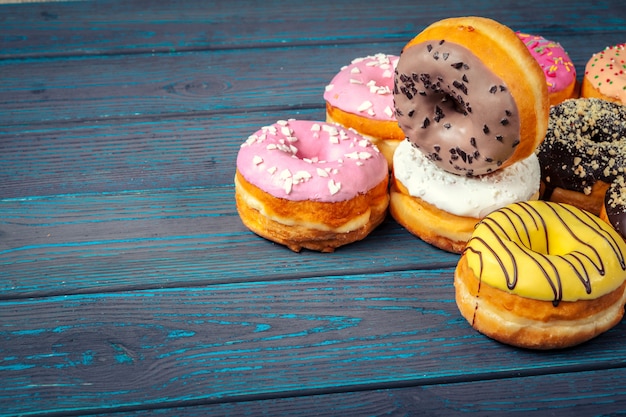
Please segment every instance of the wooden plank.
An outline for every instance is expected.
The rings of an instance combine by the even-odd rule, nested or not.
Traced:
[[[381,52],[399,51],[401,43],[352,46],[264,49],[221,51],[150,55],[112,56],[77,59],[59,59],[28,61],[0,61],[0,71],[3,75],[3,85],[0,91],[0,125],[30,125],[44,121],[67,121],[85,119],[113,119],[123,117],[153,117],[168,114],[207,114],[217,118],[226,113],[244,114],[250,111],[272,111],[290,109],[322,108],[324,88],[341,67],[356,57]]]
[[[303,410],[315,410],[315,417],[335,417],[339,415],[362,416],[404,415],[445,416],[451,417],[473,415],[479,416],[521,413],[525,416],[566,415],[584,416],[619,415],[626,409],[626,370],[620,369],[545,375],[460,383],[373,390],[247,401],[132,411],[128,409],[124,411],[124,416],[131,417],[154,416],[170,416],[203,417],[208,416],[237,417],[243,415],[258,415],[278,417],[285,417],[302,414]],[[117,416],[109,413],[92,416],[96,417]]]
[[[455,266],[459,256],[441,251],[419,240],[390,219],[364,240],[341,248],[331,255],[305,251],[298,254],[253,234],[244,227],[236,212],[233,187],[204,188],[103,194],[70,195],[54,197],[5,200],[0,205],[0,299],[119,290],[133,288],[155,288],[198,285],[222,282],[237,282],[306,277],[329,274],[347,274]]]
[[[280,119],[293,118],[322,121],[325,117],[324,108],[320,109],[195,116],[145,120],[106,120],[83,123],[34,127],[16,126],[3,128],[0,132],[0,199],[29,197],[45,195],[127,191],[165,188],[172,189],[233,185],[237,154],[241,144],[255,131]]]
[[[251,1],[209,3],[199,0],[180,2],[117,1],[107,0],[93,4],[89,2],[51,3],[20,5],[1,5],[0,24],[3,28],[3,35],[0,39],[0,58],[42,56],[169,52],[199,49],[254,48],[272,46],[353,43],[389,42],[408,39],[432,22],[452,15],[447,3],[430,3],[427,7],[400,0],[389,0],[382,9],[376,0],[362,0],[356,8],[353,3],[328,1],[303,4],[297,6],[276,0],[266,1],[261,4]],[[531,31],[548,36],[557,36],[563,33],[584,32],[589,34],[624,30],[626,10],[622,0],[608,0],[596,2],[570,1],[565,8],[561,2],[529,1],[522,6],[517,3],[491,0],[455,4],[454,15],[476,15],[494,18],[516,29]],[[24,33],[23,27],[29,27],[28,33]]]
[[[180,53],[89,57],[76,59],[12,60],[0,61],[3,84],[0,90],[0,126],[20,126],[63,121],[140,117],[151,119],[165,115],[207,114],[217,118],[226,113],[244,114],[250,111],[276,111],[288,109],[297,110],[324,107],[323,94],[324,88],[341,67],[357,57],[383,52],[399,54],[407,39],[400,42],[353,45],[320,46],[262,49],[215,51]],[[626,29],[621,32],[592,35],[579,33],[567,39],[567,44],[580,76],[591,54],[626,36]]]
[[[577,348],[552,352],[538,352],[515,349],[495,342],[473,331],[458,313],[454,300],[450,269],[299,279],[231,285],[213,285],[191,288],[69,296],[0,302],[0,354],[1,358],[0,403],[18,413],[68,412],[80,409],[82,413],[122,410],[126,407],[144,408],[320,394],[377,389],[384,387],[461,383],[527,376],[626,367],[626,334],[623,322],[607,333]]]

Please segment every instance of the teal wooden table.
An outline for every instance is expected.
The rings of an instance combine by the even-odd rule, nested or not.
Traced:
[[[563,44],[581,76],[587,58],[606,46],[626,41],[626,4],[622,0],[589,2],[478,0],[470,2],[370,1],[318,0],[314,2],[250,1],[105,1],[0,5],[0,415],[43,416],[98,415],[102,416],[187,415],[191,416],[290,415],[500,415],[505,412],[526,415],[614,415],[626,411],[626,326],[624,322],[594,340],[569,350],[544,352],[522,350],[497,343],[472,330],[458,312],[451,278],[458,256],[430,247],[389,219],[364,240],[328,254],[290,251],[250,233],[242,224],[235,209],[233,183],[235,160],[240,144],[259,127],[287,118],[324,119],[323,89],[338,70],[354,58],[380,52],[395,54],[424,27],[441,18],[470,14],[494,18],[516,30],[539,34]]]

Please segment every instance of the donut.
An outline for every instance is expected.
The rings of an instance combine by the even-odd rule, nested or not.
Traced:
[[[557,104],[568,98],[574,98],[577,96],[576,85],[576,72],[574,64],[567,53],[559,43],[547,39],[541,36],[528,34],[521,32],[516,32],[516,34],[524,43],[532,55],[538,62],[544,73],[548,90],[551,105]]]
[[[396,221],[410,232],[428,243],[449,252],[460,253],[470,238],[477,223],[491,211],[514,202],[539,198],[540,166],[536,155],[532,154],[524,160],[499,170],[488,176],[472,177],[461,176],[442,170],[409,142],[405,140],[400,143],[394,155],[390,194],[390,214]]]
[[[542,199],[557,202],[568,203],[599,216],[604,203],[608,188],[615,179],[623,175],[626,167],[626,106],[596,98],[579,98],[567,100],[551,108],[547,133],[544,141],[537,150],[542,173]]]
[[[626,104],[626,58],[625,43],[607,47],[603,50],[592,55],[586,64],[581,90],[581,97],[590,98],[600,98],[609,101]]]
[[[616,231],[626,240],[626,178],[622,175],[620,175],[611,183],[605,195],[604,202],[600,211],[600,218],[604,220],[615,228]]]
[[[512,204],[491,213],[479,223],[459,260],[454,275],[455,299],[461,314],[473,328],[491,338],[506,344],[529,349],[553,349],[569,347],[585,342],[608,330],[622,320],[626,298],[626,244],[612,227],[593,214],[570,205],[539,200]]]
[[[354,59],[349,65],[342,67],[325,88],[324,95],[326,106],[326,122],[340,124],[345,127],[354,129],[359,133],[372,141],[386,157],[389,166],[391,167],[393,153],[399,142],[404,139],[404,134],[399,127],[395,116],[392,90],[394,83],[394,70],[398,60],[398,56],[379,53],[374,55]]]
[[[298,252],[303,248],[323,252],[332,252],[338,247],[364,238],[385,219],[388,205],[388,166],[385,158],[371,142],[351,130],[334,125],[315,121],[283,120],[262,128],[250,136],[241,146],[238,153],[235,177],[235,196],[238,213],[245,226],[258,235]]]
[[[487,174],[522,160],[532,154],[544,137],[548,119],[549,97],[543,72],[524,44],[511,29],[491,19],[479,17],[460,17],[446,19],[433,23],[405,45],[396,68],[394,91],[396,117],[405,135],[442,169],[461,175],[474,176]]]

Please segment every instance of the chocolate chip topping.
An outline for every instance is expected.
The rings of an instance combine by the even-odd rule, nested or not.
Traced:
[[[443,169],[461,175],[475,176],[489,173],[497,169],[510,158],[519,142],[520,122],[515,102],[502,80],[486,67],[469,49],[451,42],[430,41],[414,45],[403,51],[397,66],[395,75],[394,98],[399,124],[410,142],[419,148]],[[440,149],[450,149],[449,154],[440,154]]]

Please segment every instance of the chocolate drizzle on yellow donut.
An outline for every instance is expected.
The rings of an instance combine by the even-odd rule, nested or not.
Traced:
[[[499,266],[507,288],[513,292],[521,279],[527,279],[525,265],[529,262],[537,267],[553,292],[553,305],[557,306],[563,298],[563,282],[564,274],[574,274],[586,293],[591,294],[593,289],[591,277],[596,273],[603,277],[607,272],[607,258],[614,257],[622,271],[626,271],[626,262],[624,254],[624,242],[598,218],[589,213],[568,205],[538,201],[513,204],[496,211],[483,219],[478,225],[473,237],[468,243],[465,252],[471,252],[479,257],[478,277],[482,281],[485,272],[487,256],[496,261]],[[573,240],[572,250],[567,253],[560,253],[558,238]],[[613,253],[604,253],[589,242],[596,242],[601,238],[602,248],[609,249]],[[568,268],[557,267],[556,259],[565,264]]]

